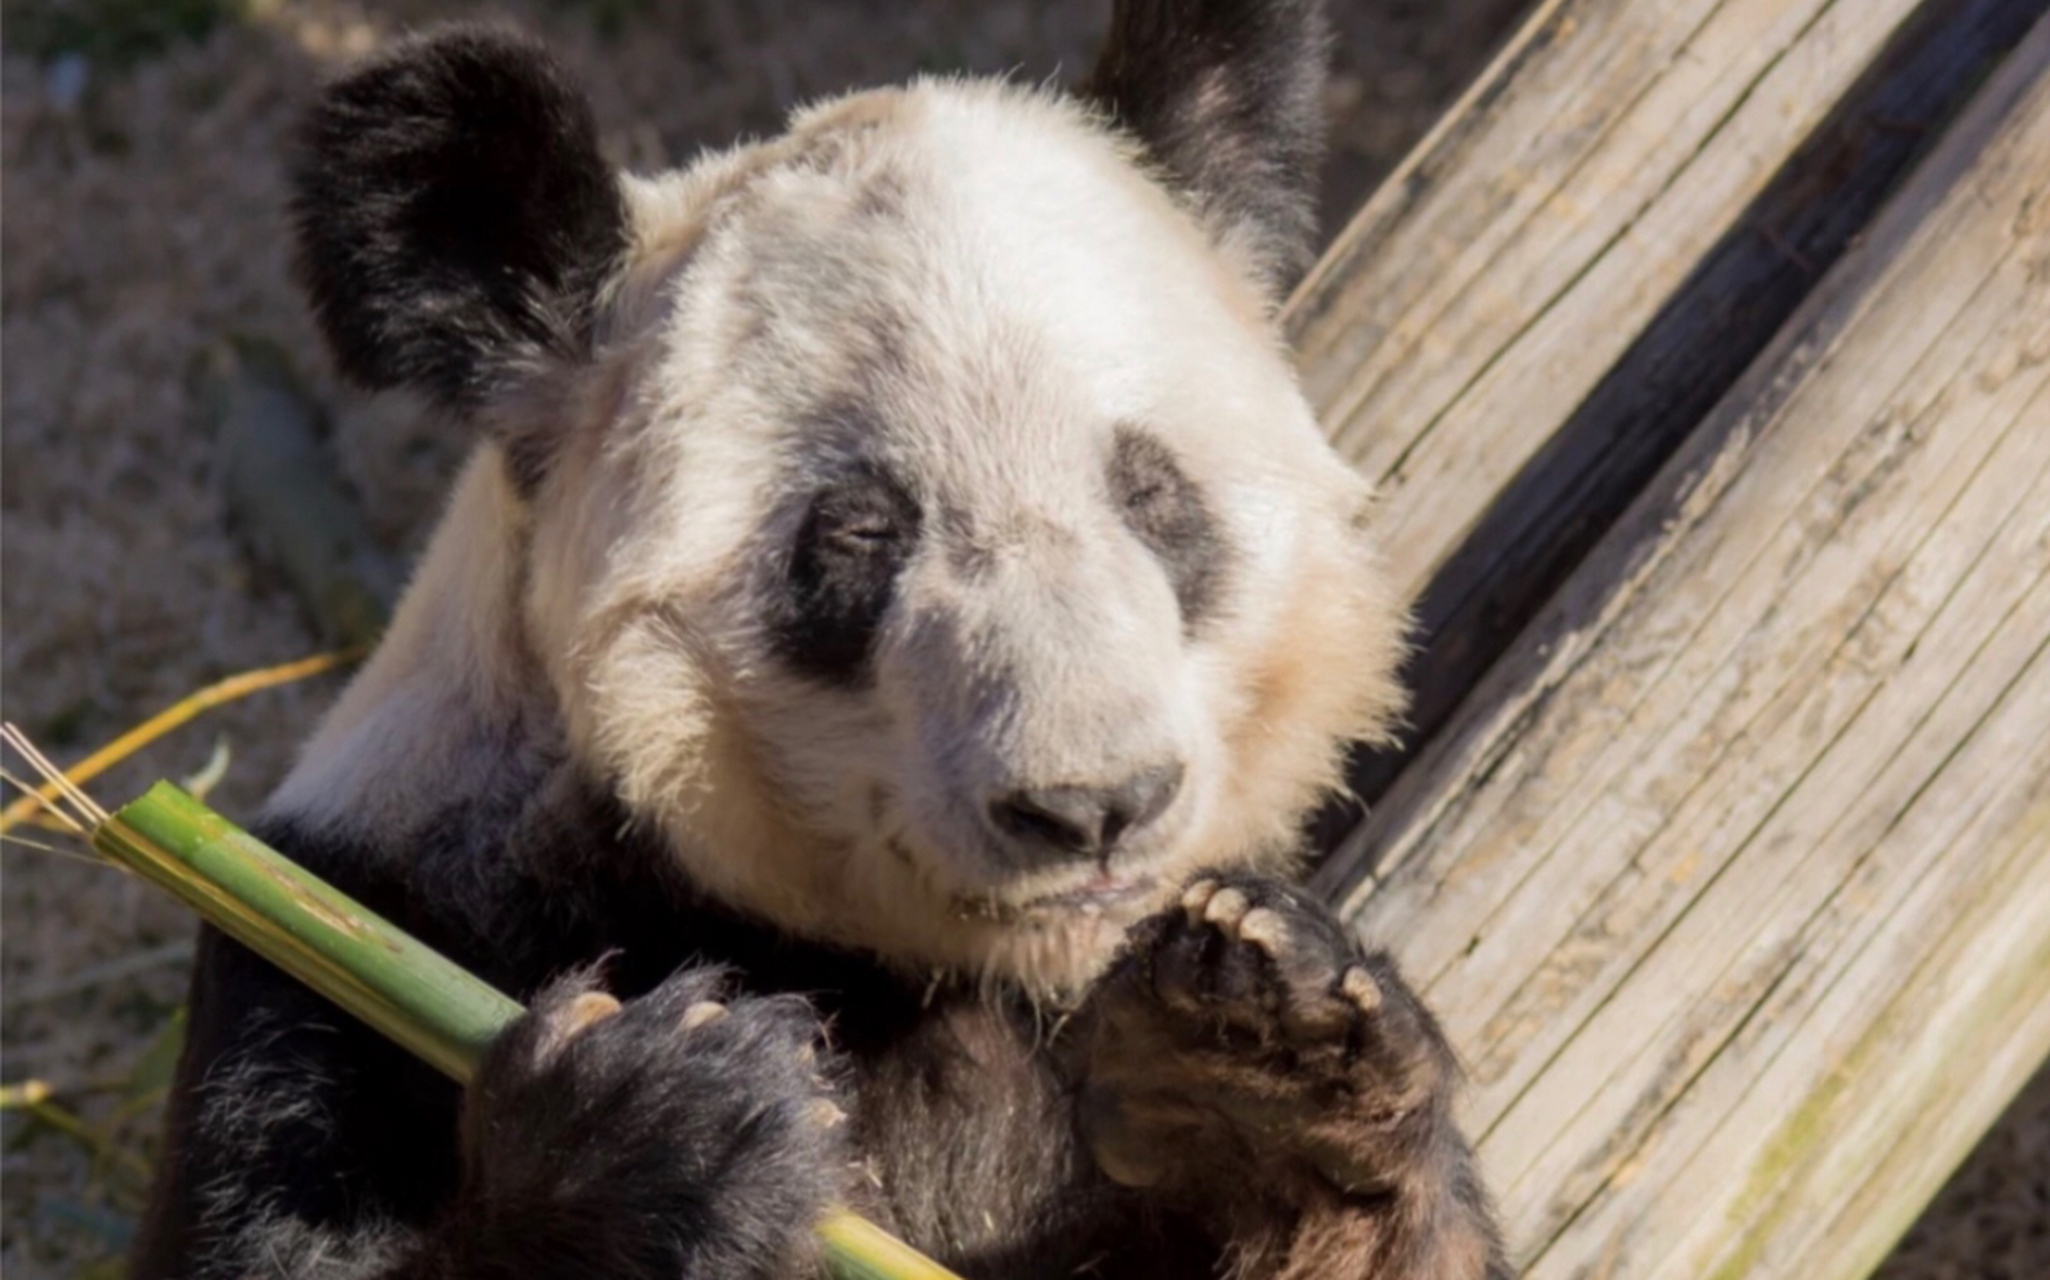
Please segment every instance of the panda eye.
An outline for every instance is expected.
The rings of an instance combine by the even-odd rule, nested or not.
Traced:
[[[1193,485],[1185,476],[1172,454],[1154,437],[1127,426],[1118,431],[1109,470],[1109,480],[1113,495],[1142,532],[1161,521],[1176,523],[1179,515],[1200,502]]]
[[[907,538],[913,518],[906,497],[892,485],[866,478],[848,487],[822,495],[815,503],[807,532],[822,545],[863,555],[886,550]]]
[[[1119,495],[1129,511],[1143,513],[1159,507],[1173,498],[1173,490],[1164,478],[1150,478],[1142,477],[1133,479],[1131,488]]]
[[[902,526],[892,513],[878,510],[867,510],[842,513],[822,511],[819,532],[822,537],[858,550],[871,550],[895,541],[903,534]]]
[[[1190,513],[1200,506],[1200,497],[1168,449],[1151,436],[1132,428],[1119,428],[1109,470],[1112,493],[1142,534],[1169,531],[1154,528],[1163,522],[1169,525],[1186,524]]]

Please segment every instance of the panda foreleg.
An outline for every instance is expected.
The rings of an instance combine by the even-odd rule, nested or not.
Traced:
[[[1469,1147],[1450,1117],[1457,1064],[1434,1020],[1383,953],[1368,954],[1324,906],[1282,881],[1246,873],[1198,877],[1175,907],[1136,926],[1124,954],[1082,1007],[1077,1036],[1082,1131],[1105,1174],[1221,1224],[1237,1274],[1247,1280],[1498,1280],[1508,1274]]]
[[[240,1280],[244,1277],[387,1280],[416,1274],[421,1227],[454,1180],[457,1088],[447,1080],[242,946],[207,926],[200,931],[183,1055],[167,1104],[168,1140],[131,1261],[132,1280]]]
[[[464,1100],[461,1190],[438,1232],[439,1274],[466,1277],[603,1277],[607,1280],[703,1280],[807,1274],[816,1252],[811,1229],[845,1190],[844,1114],[832,1100],[816,1014],[799,996],[727,999],[721,970],[691,967],[622,1007],[582,972],[553,983],[491,1048]]]
[[[137,1280],[455,1280],[472,1277],[734,1280],[805,1275],[815,1221],[844,1193],[845,1146],[826,1078],[836,1064],[815,1046],[820,1024],[799,997],[723,1000],[719,970],[687,969],[623,1008],[580,975],[553,984],[493,1047],[465,1097],[446,1079],[237,944],[206,929],[199,950],[186,1055],[170,1103],[170,1146],[131,1270]]]

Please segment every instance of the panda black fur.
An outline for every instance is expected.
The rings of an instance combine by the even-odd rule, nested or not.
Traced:
[[[967,1276],[1443,1280],[1506,1275],[1467,1147],[1449,1119],[1452,1055],[1395,970],[1284,881],[1301,811],[1335,781],[1344,743],[1390,723],[1401,618],[1375,570],[1364,484],[1327,449],[1287,369],[1270,313],[1306,253],[1324,31],[1314,2],[1128,0],[1083,99],[983,82],[924,82],[803,111],[785,136],[645,180],[605,166],[586,105],[543,52],[515,36],[471,28],[403,41],[330,88],[310,115],[294,181],[301,272],[337,361],[361,383],[416,391],[483,440],[380,650],[338,703],[257,824],[261,835],[533,1007],[491,1053],[467,1095],[234,944],[204,933],[163,1172],[137,1256],[139,1277],[746,1277],[808,1274],[823,1208],[848,1202]]]

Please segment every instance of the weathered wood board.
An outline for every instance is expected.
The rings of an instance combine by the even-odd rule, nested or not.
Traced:
[[[1319,878],[1370,937],[1391,943],[1443,1016],[1474,1073],[1467,1115],[1531,1277],[1852,1277],[1866,1274],[2050,1047],[2050,17],[2040,21],[1865,236],[1716,408]],[[1393,420],[1430,424],[1405,448],[1408,469],[1435,436],[1486,420],[1496,441],[1520,404],[1495,382],[1525,367],[1521,420],[1558,421],[1544,369],[1577,386],[1581,351],[1602,341],[1586,317],[1526,353],[1520,348],[1560,310],[1549,304],[1463,384],[1421,336],[1401,346],[1438,367],[1409,371],[1391,351],[1357,405],[1428,393],[1452,409],[1397,411]],[[1601,260],[1558,289],[1613,290],[1619,331],[1638,313],[1637,291]],[[1407,470],[1396,494],[1487,472],[1447,437],[1439,471]],[[1787,4],[1815,24],[1852,21],[1844,6]],[[1614,241],[1653,234],[1656,199]],[[1703,33],[1744,5],[1704,5]],[[1652,169],[1678,141],[1631,152]]]
[[[1918,0],[1910,4],[1777,0],[1773,4],[1575,0],[1542,4],[1497,62],[1344,233],[1292,302],[1288,317],[1307,385],[1342,448],[1380,481],[1395,573],[1418,604],[1410,745],[1427,738],[1594,540],[1762,348],[1978,80],[2042,10],[2042,0]],[[1352,786],[1371,801],[1402,763],[1385,751],[1356,760]]]
[[[1344,231],[1289,305],[1287,321],[1306,389],[1340,450],[1383,483],[1393,569],[1404,586],[1418,588],[1519,466],[1573,410],[1630,341],[1918,7],[1911,0],[1546,0],[1476,85]]]
[[[1454,545],[1441,551],[1416,602],[1418,648],[1406,673],[1414,692],[1406,747],[1427,739],[1638,491],[1765,346],[1987,73],[2044,10],[2044,0],[1923,0],[1870,57],[1864,70],[1702,257],[1661,263],[1661,271],[1685,273],[1585,393],[1570,403],[1570,416],[1548,425],[1522,417],[1464,421],[1461,430],[1485,433],[1473,454],[1493,469],[1466,498],[1487,503],[1478,519],[1464,503],[1442,510],[1431,491],[1411,487],[1408,504],[1433,500],[1417,517]],[[1602,298],[1581,290],[1537,318],[1514,342],[1547,334],[1564,343],[1574,325],[1588,331],[1596,349],[1609,350],[1619,341]],[[1354,761],[1352,787],[1370,801],[1403,764],[1403,753],[1377,752]],[[1485,98],[1485,113],[1548,107],[1543,95],[1516,92],[1512,82]],[[1560,197],[1572,203],[1603,203],[1598,170],[1568,175]],[[1719,157],[1707,150],[1671,159],[1754,165],[1776,159],[1774,152],[1742,151]],[[1350,272],[1371,275],[1376,261],[1353,257]],[[1677,252],[1699,252],[1699,242],[1685,238],[1667,245]],[[1466,341],[1452,332],[1432,335],[1450,350]],[[1448,443],[1431,432],[1418,446],[1430,452]],[[1511,247],[1511,252],[1547,252],[1543,241]],[[1596,38],[1582,27],[1561,37],[1567,42]],[[1520,125],[1543,131],[1543,115]],[[1806,38],[1829,38],[1818,26]]]

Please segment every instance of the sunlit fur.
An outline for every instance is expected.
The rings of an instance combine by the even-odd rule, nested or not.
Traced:
[[[501,766],[504,752],[570,748],[707,890],[797,933],[869,949],[904,965],[1013,978],[1035,993],[1071,992],[1101,969],[1125,929],[1200,865],[1284,865],[1303,810],[1335,783],[1344,742],[1384,734],[1399,702],[1391,677],[1402,624],[1371,550],[1369,487],[1330,451],[1294,382],[1252,269],[1135,168],[1135,151],[1069,101],[992,83],[928,82],[834,101],[800,115],[787,136],[626,185],[633,245],[601,301],[596,359],[578,368],[537,367],[486,412],[496,440],[547,431],[559,441],[538,491],[516,494],[487,444],[468,469],[386,642],[331,715],[272,808],[330,825],[391,831]],[[868,687],[827,689],[775,662],[763,620],[807,500],[839,461],[870,457],[916,479],[927,518],[878,639]],[[992,788],[1109,780],[1165,756],[1188,767],[1177,802],[1116,855],[1108,871],[1147,888],[1098,911],[1023,905],[1103,873],[1101,867],[1021,871],[995,847],[978,814]],[[1186,628],[1162,566],[1125,525],[1104,480],[1114,430],[1123,426],[1160,439],[1203,493],[1228,556],[1214,610]]]

